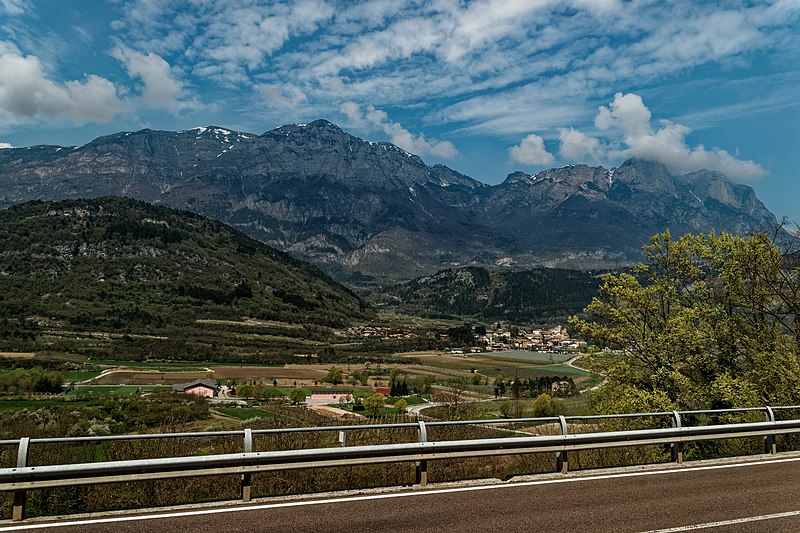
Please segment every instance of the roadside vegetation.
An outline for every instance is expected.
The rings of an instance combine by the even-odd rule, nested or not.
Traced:
[[[800,284],[799,256],[791,250],[781,250],[769,235],[761,233],[742,238],[727,234],[688,235],[675,239],[667,232],[653,237],[650,245],[645,247],[645,261],[630,274],[605,276],[599,294],[587,308],[585,318],[575,318],[570,322],[573,330],[607,349],[594,353],[587,361],[591,368],[609,380],[599,396],[598,410],[611,412],[722,408],[773,405],[795,405],[800,403]]]
[[[428,439],[439,440],[557,434],[554,421],[508,423],[510,419],[614,413],[800,404],[800,298],[797,255],[780,250],[768,236],[692,235],[675,240],[667,233],[654,237],[642,263],[629,272],[605,275],[593,303],[570,321],[570,332],[592,343],[564,354],[515,351],[468,353],[489,326],[507,347],[518,337],[519,326],[436,320],[399,315],[341,325],[210,315],[153,329],[141,324],[124,327],[122,332],[79,326],[68,318],[51,321],[5,311],[0,371],[0,438],[91,435],[252,428],[278,428],[416,421],[415,410],[425,404],[424,416],[444,420],[493,420],[497,425],[430,428]],[[238,477],[194,480],[134,483],[110,492],[106,487],[82,487],[30,493],[30,511],[38,515],[238,497]],[[413,483],[414,465],[401,464],[254,475],[253,495],[260,496]],[[84,444],[64,447],[35,446],[30,464],[241,452],[241,439],[221,437],[133,443]],[[432,462],[429,475],[432,481],[487,477],[505,479],[519,474],[552,471],[555,463],[550,454]],[[590,468],[669,461],[668,445],[570,453],[571,468]],[[257,451],[339,446],[336,432],[279,434],[255,438]],[[685,459],[761,453],[764,440],[752,438],[686,444]],[[205,378],[214,379],[231,390],[231,404],[169,393],[172,384]],[[669,427],[669,417],[572,422],[570,433]],[[416,441],[415,430],[348,431],[347,445]],[[760,420],[762,412],[743,415],[685,416],[685,426]],[[326,387],[349,391],[352,398],[335,400],[314,410],[306,404],[313,390]],[[0,445],[0,466],[14,465],[16,447]],[[798,437],[780,437],[780,449],[800,448]],[[3,517],[10,513],[10,496],[0,498]]]

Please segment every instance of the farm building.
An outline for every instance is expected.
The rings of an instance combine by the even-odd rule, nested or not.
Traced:
[[[220,388],[217,384],[216,380],[210,379],[204,379],[200,380],[196,380],[188,383],[177,384],[173,385],[173,392],[192,394],[204,397],[214,397],[219,395]]]
[[[348,389],[321,388],[319,389],[312,389],[311,400],[330,400],[339,401],[342,397],[346,402],[352,401],[352,390]]]

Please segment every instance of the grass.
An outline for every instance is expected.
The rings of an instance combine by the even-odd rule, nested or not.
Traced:
[[[555,375],[577,375],[579,376],[590,375],[590,372],[577,368],[565,365],[540,365],[542,366],[528,367],[524,368],[530,368],[544,372],[549,372]]]
[[[125,368],[147,370],[156,370],[164,372],[177,371],[206,371],[207,364],[196,362],[180,362],[154,361],[150,362],[146,361],[133,361],[93,360],[92,363],[107,365],[122,369]]]
[[[562,363],[574,357],[576,354],[545,353],[522,350],[511,350],[509,351],[484,353],[479,355],[493,359],[515,362],[524,362],[537,364],[539,363],[543,364]]]
[[[97,377],[102,373],[99,371],[69,371],[64,373],[64,378],[66,382],[79,381],[83,381],[91,379]]]
[[[76,386],[69,394],[70,396],[81,397],[116,396],[129,396],[133,395],[166,391],[171,389],[171,387],[165,386],[137,386],[133,385],[109,386],[93,385],[95,386]]]
[[[389,397],[387,400],[388,403],[393,403],[401,399],[405,400],[408,406],[424,404],[428,403],[426,400],[419,396],[408,396],[400,398]]]
[[[42,400],[38,399],[8,398],[0,399],[0,410],[18,410],[25,409],[34,410],[46,407],[57,407],[67,405],[71,407],[80,407],[86,405],[87,402],[63,396],[58,399],[46,399]]]

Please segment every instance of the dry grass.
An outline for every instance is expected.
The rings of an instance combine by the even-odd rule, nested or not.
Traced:
[[[0,358],[26,359],[30,359],[34,357],[36,353],[30,352],[0,352]]]
[[[319,380],[323,379],[332,365],[287,365],[283,367],[234,366],[215,366],[209,367],[214,373],[215,378],[242,379],[276,379]]]

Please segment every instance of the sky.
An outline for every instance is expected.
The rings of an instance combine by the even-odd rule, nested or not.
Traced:
[[[0,0],[0,148],[45,144],[82,145],[101,135],[147,128],[179,131],[206,124],[259,134],[284,124],[326,119],[362,138],[394,143],[431,164],[440,163],[492,185],[518,169],[529,173],[576,163],[616,167],[631,156],[663,162],[675,175],[703,168],[722,172],[735,181],[752,186],[772,213],[800,223],[800,0],[751,1],[643,0],[371,0],[299,0],[295,1],[217,0]]]

